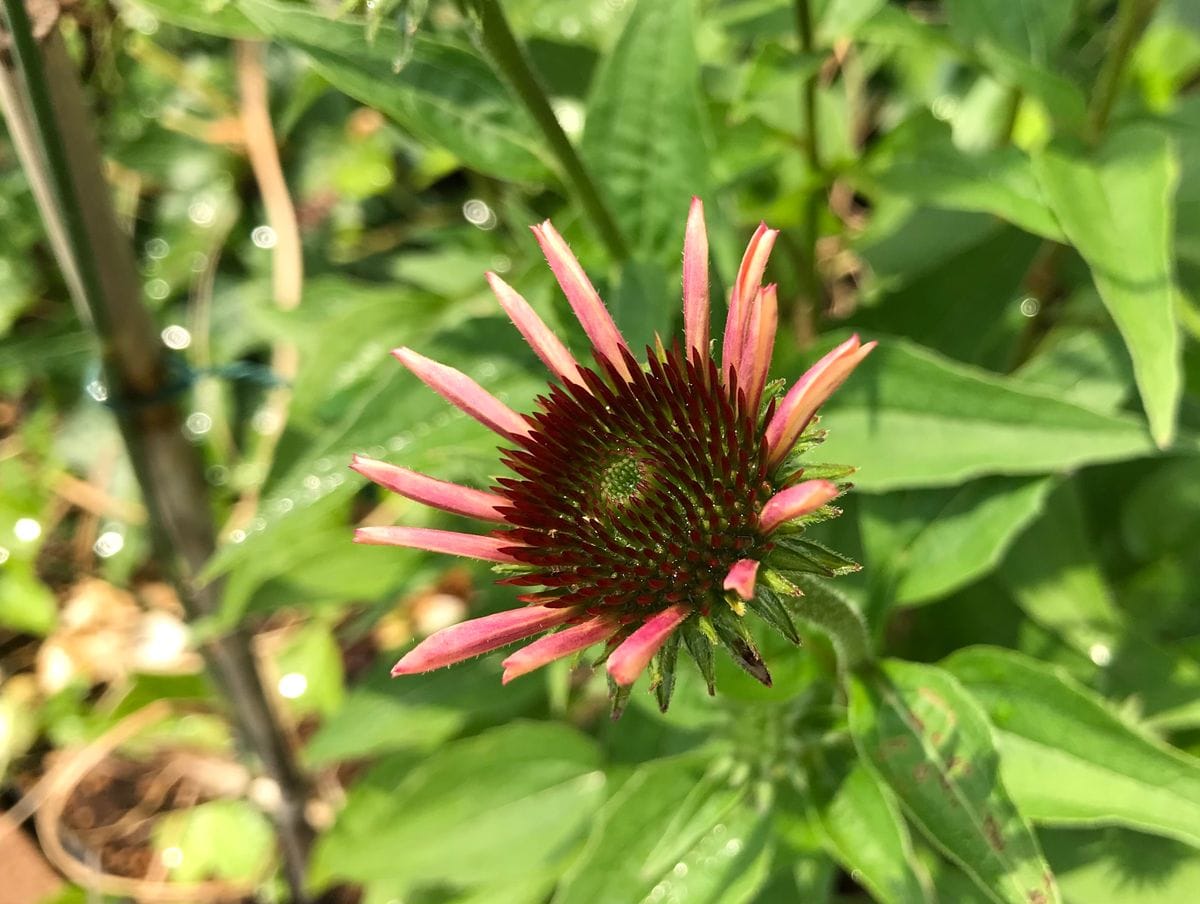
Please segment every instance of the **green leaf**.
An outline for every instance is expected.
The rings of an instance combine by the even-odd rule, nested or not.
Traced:
[[[693,0],[638,0],[612,53],[605,57],[591,94],[582,146],[583,154],[606,193],[629,242],[652,259],[677,264],[690,196],[706,194],[708,163],[699,63],[694,45]]]
[[[314,767],[401,751],[428,753],[471,726],[500,723],[527,710],[540,693],[538,682],[521,682],[505,687],[499,683],[500,668],[494,656],[457,664],[454,669],[404,677],[400,682],[389,675],[391,660],[383,659],[368,679],[350,689],[341,707],[326,719],[304,749],[306,761]]]
[[[171,879],[181,882],[195,882],[210,878],[250,881],[265,878],[272,856],[274,833],[269,819],[244,800],[212,800],[189,808],[166,813],[154,827],[154,846],[160,853],[166,848],[178,848],[182,855],[177,866],[170,870]]]
[[[547,172],[531,121],[482,58],[458,46],[422,33],[410,38],[391,26],[379,26],[373,40],[368,40],[365,23],[353,19],[334,20],[296,6],[264,0],[237,0],[242,12],[270,37],[305,52],[316,70],[339,90],[386,115],[423,140],[446,148],[470,167],[502,179],[529,180],[543,178]]]
[[[517,722],[441,748],[437,754],[414,768],[408,759],[384,760],[355,786],[334,827],[319,840],[314,856],[314,881],[322,883],[338,877],[360,882],[404,877],[411,883],[450,883],[462,885],[516,878],[564,855],[597,806],[604,783],[593,741],[564,725]]]
[[[1115,717],[1103,701],[1062,672],[1021,654],[997,648],[973,647],[954,654],[942,664],[981,702],[1000,733],[1003,781],[1022,812],[1034,820],[1058,824],[1117,824],[1168,836],[1200,847],[1200,762],[1166,746],[1148,733]]]
[[[898,605],[928,602],[947,595],[992,570],[1002,559],[1007,548],[1041,510],[1054,481],[1050,478],[986,477],[955,488],[942,488],[864,496],[859,499],[862,540],[868,563],[877,576],[882,571],[893,586],[891,598]]]
[[[1072,904],[1193,904],[1200,884],[1200,853],[1171,840],[1126,830],[1112,828],[1101,831],[1070,829],[1046,830],[1038,833],[1059,879],[1065,899]]]
[[[1037,355],[1016,371],[1014,375],[1034,386],[1055,390],[1061,399],[1099,411],[1112,413],[1119,409],[1133,389],[1133,377],[1124,347],[1115,332],[1066,331],[1054,330],[1039,349]]]
[[[909,830],[892,795],[861,762],[836,753],[826,757],[819,748],[812,748],[808,772],[810,790],[814,798],[814,809],[830,852],[880,904],[918,904],[929,900],[929,893],[918,878]]]
[[[822,424],[830,429],[821,457],[860,465],[854,482],[859,490],[878,491],[907,487],[955,484],[984,474],[1040,474],[1150,454],[1155,449],[1143,426],[1134,419],[1098,413],[1033,390],[1024,384],[951,362],[905,342],[884,339],[825,407]]]
[[[0,570],[0,626],[32,634],[44,636],[53,629],[58,617],[58,606],[53,592],[38,578],[31,561],[14,560],[5,563]]]
[[[890,224],[885,221],[859,248],[875,276],[879,303],[860,310],[854,317],[854,328],[863,335],[898,335],[961,362],[1001,370],[1007,369],[1015,346],[1026,323],[1019,315],[1020,300],[1027,291],[1022,280],[1034,261],[1041,243],[1037,238],[985,214],[920,208]]]
[[[640,357],[647,346],[654,347],[656,334],[666,345],[670,345],[672,320],[680,308],[679,293],[670,291],[678,282],[678,277],[669,278],[661,265],[650,262],[632,260],[625,263],[621,271],[620,282],[608,305],[615,322],[636,356]]]
[[[1113,696],[1132,695],[1158,730],[1200,725],[1200,664],[1178,651],[1163,647],[1142,635],[1137,622],[1131,622],[1120,608],[1094,554],[1083,509],[1074,485],[1067,483],[1049,498],[1045,512],[1015,543],[998,574],[1018,604],[1033,621],[1057,634],[1071,647],[1105,669],[1106,692]]]
[[[757,812],[748,800],[746,788],[735,789],[716,778],[698,778],[692,766],[680,759],[651,762],[640,766],[605,806],[582,855],[564,879],[552,904],[591,904],[602,901],[629,902],[682,899],[699,904],[722,904],[748,901],[766,877],[770,858],[768,814]]]
[[[1031,829],[1008,797],[999,774],[999,761],[990,725],[980,708],[951,675],[935,667],[890,660],[878,673],[865,678],[854,677],[850,687],[850,728],[858,750],[900,800],[909,816],[945,854],[961,866],[992,901],[1010,904],[1049,904],[1061,899]]]
[[[1165,132],[1149,126],[1134,126],[1114,133],[1094,156],[1084,156],[1056,145],[1045,149],[1033,159],[1044,192],[1069,239],[1088,263],[1100,295],[1127,344],[1141,398],[1156,442],[1164,447],[1171,443],[1182,384],[1180,355],[1181,341],[1174,311],[1178,291],[1174,277],[1173,202],[1180,167],[1175,149]]]
[[[831,45],[840,38],[853,36],[858,27],[872,16],[885,4],[886,0],[825,0],[817,27],[817,41],[824,45]]]
[[[167,23],[204,34],[237,39],[261,39],[263,33],[238,8],[233,0],[163,0],[130,0],[128,6],[142,10]]]
[[[1032,233],[1060,241],[1063,233],[1043,194],[1029,158],[1022,151],[1010,145],[972,154],[954,146],[949,125],[938,121],[927,113],[911,118],[884,138],[872,151],[865,175],[870,185],[876,189],[901,195],[918,202],[949,209],[992,213]]]
[[[1086,530],[1085,516],[1075,486],[1069,483],[1059,488],[1048,500],[1044,513],[1013,545],[999,575],[1021,607],[1034,621],[1056,632],[1085,655],[1097,645],[1110,650],[1115,647],[1124,619],[1114,602],[1106,582],[1093,556]]]
[[[1041,66],[1049,63],[1073,21],[1075,0],[951,0],[946,6],[951,33],[966,46],[989,44],[1006,48]]]
[[[329,626],[315,620],[299,627],[275,657],[275,671],[278,676],[280,692],[297,714],[315,714],[326,717],[338,712],[344,697],[344,679],[341,649]]]

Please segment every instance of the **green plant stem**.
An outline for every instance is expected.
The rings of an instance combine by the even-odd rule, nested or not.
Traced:
[[[801,99],[801,112],[805,128],[804,145],[808,164],[813,173],[823,173],[817,134],[817,81],[820,73],[815,71],[806,75],[802,84]],[[802,53],[806,55],[812,54],[814,50],[814,31],[809,0],[795,0],[794,7],[796,26]]]
[[[823,303],[823,285],[818,266],[819,222],[826,177],[820,153],[817,123],[817,92],[819,72],[814,71],[805,75],[801,87],[801,114],[805,132],[802,141],[812,183],[805,199],[803,220],[806,266],[799,268],[803,293],[807,296],[797,310],[797,332],[803,337],[815,336],[815,318]],[[809,0],[794,0],[796,26],[802,53],[808,55],[813,53],[815,45],[812,15]]]
[[[615,218],[600,193],[594,180],[563,130],[548,100],[547,96],[524,51],[514,35],[498,0],[473,0],[479,19],[482,42],[502,75],[532,116],[578,199],[614,260],[621,263],[629,258],[628,246]]]
[[[134,255],[116,220],[104,175],[101,157],[76,72],[58,32],[53,30],[39,42],[34,38],[22,0],[2,0],[12,38],[13,64],[1,59],[4,111],[38,204],[75,301],[96,336],[113,409],[147,507],[156,556],[169,575],[191,622],[220,612],[222,586],[218,581],[201,587],[195,577],[214,550],[214,532],[199,454],[184,437],[181,412],[171,392],[166,354],[150,314],[143,305]],[[240,629],[201,644],[208,670],[229,708],[238,737],[279,790],[280,802],[274,812],[285,875],[295,901],[307,900],[304,887],[311,833],[304,816],[308,787],[258,673],[250,636]]]
[[[1088,137],[1093,142],[1098,142],[1106,130],[1131,53],[1147,26],[1158,4],[1158,0],[1120,0],[1108,51],[1097,78],[1088,113]]]

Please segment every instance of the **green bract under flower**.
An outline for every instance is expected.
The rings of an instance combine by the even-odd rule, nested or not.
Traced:
[[[778,319],[775,287],[760,284],[776,233],[760,225],[748,248],[732,292],[720,365],[710,353],[707,248],[701,203],[693,202],[684,249],[684,345],[647,351],[645,364],[633,356],[577,261],[548,222],[533,230],[592,344],[596,368],[581,366],[518,294],[491,273],[487,275],[503,307],[557,380],[527,417],[517,414],[461,373],[402,348],[396,356],[430,387],[505,438],[502,459],[511,471],[490,493],[449,484],[384,463],[356,457],[354,468],[389,489],[429,505],[497,523],[489,536],[400,527],[359,529],[359,542],[409,546],[493,560],[507,583],[528,587],[524,607],[455,625],[427,638],[395,666],[397,676],[434,669],[539,634],[544,635],[504,660],[504,681],[602,642],[617,714],[634,681],[648,666],[661,707],[668,707],[680,646],[690,651],[712,692],[714,648],[722,645],[747,672],[769,686],[769,675],[743,619],[752,610],[796,643],[800,639],[788,613],[787,598],[801,594],[792,579],[801,572],[833,576],[858,566],[801,536],[806,523],[839,514],[830,503],[849,486],[838,483],[852,468],[803,468],[798,456],[822,437],[814,428],[816,410],[873,347],[852,337],[820,360],[786,394],[764,393]]]

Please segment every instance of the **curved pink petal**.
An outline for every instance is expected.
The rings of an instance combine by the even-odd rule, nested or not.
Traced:
[[[486,277],[500,304],[529,345],[552,373],[565,383],[571,381],[580,382],[578,375],[578,364],[568,349],[546,325],[524,298],[494,273],[487,272]]]
[[[839,493],[838,487],[829,480],[818,480],[805,481],[778,492],[765,503],[759,515],[760,529],[765,533],[771,532],[781,524],[810,513],[836,498]]]
[[[447,627],[431,635],[400,659],[390,672],[394,676],[422,673],[480,655],[562,624],[574,614],[574,610],[567,608],[552,609],[540,606],[531,606],[488,615]]]
[[[631,685],[645,669],[655,654],[674,631],[691,613],[692,607],[680,604],[667,609],[650,618],[624,640],[610,655],[607,661],[607,671],[616,683],[623,686]]]
[[[498,494],[461,486],[457,484],[436,479],[407,469],[356,454],[350,467],[376,484],[414,501],[446,511],[493,522],[502,522],[506,520],[499,509],[510,504],[508,500]]]
[[[395,526],[369,526],[356,529],[354,539],[357,544],[401,546],[504,563],[514,563],[518,561],[510,554],[503,551],[516,545],[511,539],[475,535],[436,529]]]
[[[510,439],[518,441],[532,432],[526,420],[462,372],[421,355],[407,348],[402,347],[394,350],[392,354],[430,388],[461,410],[497,433]]]
[[[788,392],[772,418],[765,435],[770,463],[775,464],[782,459],[796,442],[815,413],[878,343],[872,342],[862,345],[857,333],[829,352],[811,367]]]
[[[504,672],[502,678],[504,684],[551,662],[587,648],[612,636],[619,627],[607,617],[595,617],[586,622],[566,628],[561,631],[543,637],[515,652],[503,661]]]
[[[607,359],[626,379],[630,376],[621,351],[627,349],[627,345],[598,294],[578,261],[563,238],[548,220],[537,226],[531,227],[568,301],[596,350]]]
[[[761,289],[754,300],[752,312],[738,365],[738,385],[745,390],[751,411],[756,410],[766,383],[778,324],[778,306],[776,285],[772,284]]]
[[[683,254],[682,280],[685,338],[685,346],[689,352],[694,351],[707,359],[710,337],[709,262],[708,244],[702,200],[693,196],[686,227]]]
[[[749,324],[752,302],[760,287],[766,264],[778,234],[778,230],[769,229],[764,222],[760,224],[746,248],[731,294],[722,350],[722,372],[727,374],[731,367],[737,371]]]
[[[723,582],[723,589],[734,591],[743,600],[749,600],[753,597],[756,583],[757,573],[760,563],[751,559],[742,559],[733,564]]]

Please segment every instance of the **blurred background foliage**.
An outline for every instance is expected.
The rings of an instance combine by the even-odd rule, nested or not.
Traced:
[[[314,778],[312,888],[369,902],[1020,901],[1000,880],[1050,864],[1068,903],[1193,902],[1200,878],[1200,492],[1200,15],[1191,0],[811,0],[508,0],[502,7],[616,229],[598,223],[544,130],[487,51],[476,4],[434,0],[79,0],[59,23],[95,113],[116,210],[137,251],[144,299],[188,382],[186,432],[201,453],[222,544],[207,573],[228,579],[220,614],[188,625],[148,545],[145,516],[90,339],[74,314],[11,145],[0,140],[0,764],[5,807],[22,809],[59,748],[102,741],[148,701],[171,701],[170,713],[71,791],[63,827],[98,872],[277,892],[266,789],[237,763],[190,640],[249,626],[284,729]],[[355,451],[477,486],[499,472],[494,438],[404,374],[387,352],[405,344],[462,369],[519,410],[529,408],[546,375],[491,299],[482,272],[502,273],[577,350],[585,343],[526,226],[552,216],[636,347],[680,330],[679,256],[689,196],[707,203],[715,286],[728,287],[744,242],[760,218],[784,231],[770,268],[785,312],[773,375],[792,379],[834,338],[853,328],[881,346],[827,408],[825,459],[861,466],[844,517],[819,529],[865,568],[837,583],[864,616],[897,686],[943,681],[967,745],[990,763],[999,749],[1013,832],[1037,832],[1026,864],[1015,853],[955,848],[955,815],[926,809],[867,749],[886,730],[887,706],[856,685],[847,701],[819,635],[798,651],[764,634],[777,685],[765,691],[724,661],[716,700],[685,667],[669,714],[639,689],[621,722],[608,723],[601,679],[562,666],[501,688],[496,656],[426,676],[388,679],[397,652],[442,625],[515,604],[485,566],[349,542],[356,523],[456,524],[366,486],[345,467]],[[269,79],[270,127],[247,118],[239,66]],[[281,158],[286,187],[263,185],[248,157],[265,144]],[[47,880],[51,898],[82,901],[81,891]],[[303,278],[296,306],[278,287]],[[278,363],[290,348],[300,366],[281,375]]]

